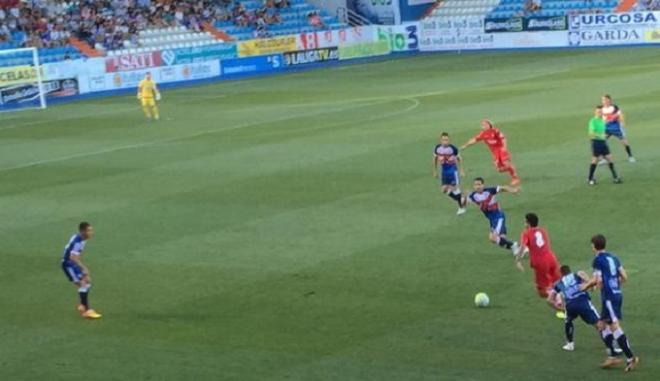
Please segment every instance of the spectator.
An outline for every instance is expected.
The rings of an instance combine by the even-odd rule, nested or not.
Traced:
[[[541,10],[542,8],[541,0],[526,0],[524,4],[524,15],[528,15]]]
[[[321,17],[319,16],[317,12],[310,12],[308,15],[308,21],[309,25],[313,26],[313,27],[321,29],[321,28],[325,28],[325,25]]]

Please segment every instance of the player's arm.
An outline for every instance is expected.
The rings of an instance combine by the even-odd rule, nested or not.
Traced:
[[[594,272],[594,276],[586,282],[581,285],[580,290],[582,291],[586,291],[591,289],[602,284],[602,278],[601,274],[599,270],[595,270]]]
[[[478,141],[477,137],[474,137],[470,139],[470,140],[460,147],[461,150],[463,150],[472,145],[476,144]]]
[[[462,156],[461,156],[457,154],[456,157],[457,164],[459,171],[459,173],[461,177],[465,177],[464,164]]]
[[[137,91],[137,99],[140,100],[142,96],[142,84],[141,82],[138,86]]]
[[[578,270],[577,275],[583,282],[588,282],[590,279],[587,273],[583,271],[579,271]]]
[[[619,118],[619,123],[621,127],[625,127],[625,119],[624,114],[623,112],[619,110],[618,114]]]
[[[433,177],[437,178],[438,176],[438,172],[437,168],[438,164],[438,156],[434,154],[433,157],[432,167],[432,171]]]
[[[500,131],[498,134],[500,138],[500,140],[502,144],[502,150],[504,151],[508,151],[507,140],[504,134]]]
[[[83,272],[83,274],[89,278],[90,274],[88,269],[82,262],[80,258],[80,253],[78,253],[72,252],[69,258],[69,259],[81,268]]]
[[[154,82],[153,86],[153,90],[155,99],[159,101],[161,98],[161,94],[155,82]]]
[[[625,283],[628,279],[628,275],[624,268],[621,265],[619,268],[619,272],[620,276],[619,277],[620,283]]]
[[[500,192],[516,194],[520,192],[520,188],[516,187],[509,186],[503,185],[501,185],[497,187],[499,194]]]
[[[559,311],[563,311],[563,307],[561,307],[561,296],[562,294],[558,291],[556,286],[552,288],[548,294],[546,301],[551,307]]]

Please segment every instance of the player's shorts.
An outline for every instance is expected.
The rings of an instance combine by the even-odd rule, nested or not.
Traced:
[[[617,122],[612,122],[614,123],[610,123],[606,124],[606,133],[607,137],[614,136],[619,139],[625,139],[625,132],[623,127]]]
[[[573,321],[579,317],[586,323],[590,325],[594,325],[601,319],[596,309],[593,305],[590,300],[585,297],[581,297],[577,300],[568,302],[566,305],[566,321]]]
[[[152,107],[156,105],[155,100],[154,98],[141,98],[141,103],[143,107],[145,106]]]
[[[597,139],[594,139],[590,142],[592,142],[592,155],[595,157],[605,156],[610,155],[610,151],[606,141]]]
[[[441,184],[444,185],[454,186],[458,186],[460,181],[458,171],[454,168],[455,169],[443,170],[442,171],[441,180]]]
[[[491,232],[499,236],[507,234],[506,221],[505,215],[502,213],[498,213],[493,215],[488,215],[487,217],[489,221]]]
[[[535,275],[535,285],[539,296],[547,298],[548,292],[561,277],[559,270],[559,265],[555,258],[547,259],[534,263],[533,267]]]
[[[75,283],[79,283],[82,279],[84,275],[83,271],[79,266],[74,263],[68,262],[62,262],[62,268],[65,274],[70,281]]]
[[[603,298],[602,303],[601,320],[610,323],[616,322],[622,319],[622,299],[623,299],[621,295],[616,295],[607,299]]]
[[[506,167],[506,162],[511,160],[511,155],[508,151],[504,150],[499,150],[501,151],[492,152],[493,160],[495,167],[500,171],[505,169]]]

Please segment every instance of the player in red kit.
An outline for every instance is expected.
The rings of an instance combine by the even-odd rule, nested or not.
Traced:
[[[559,264],[555,255],[552,250],[548,234],[544,228],[538,226],[539,220],[538,216],[534,213],[528,213],[525,217],[525,229],[521,235],[520,243],[520,247],[516,255],[516,265],[522,272],[524,269],[521,261],[524,255],[525,251],[529,251],[529,255],[530,267],[534,270],[535,276],[535,285],[539,296],[547,300],[550,291],[561,277],[559,269]],[[551,303],[556,309],[560,309],[561,299],[557,299]]]
[[[500,172],[508,172],[511,177],[511,185],[515,186],[521,183],[517,173],[516,169],[511,160],[511,155],[507,148],[506,138],[503,133],[488,120],[485,119],[481,121],[481,132],[461,147],[462,150],[480,141],[484,141],[490,150],[492,155],[495,167]]]

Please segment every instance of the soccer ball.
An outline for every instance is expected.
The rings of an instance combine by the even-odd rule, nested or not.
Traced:
[[[488,307],[489,303],[489,298],[487,294],[482,292],[476,294],[474,300],[475,306],[481,308]]]

